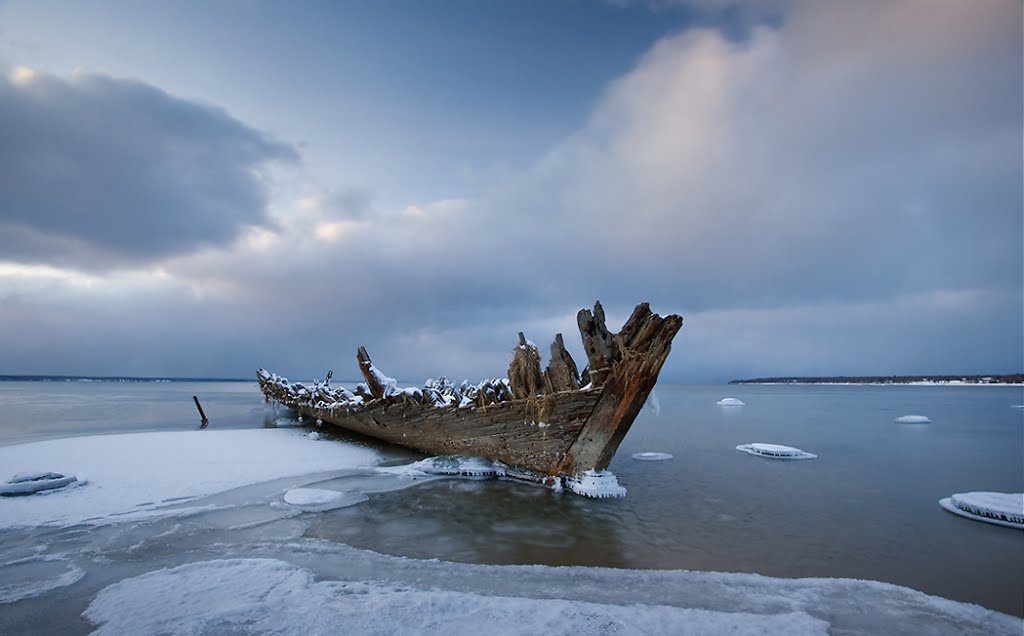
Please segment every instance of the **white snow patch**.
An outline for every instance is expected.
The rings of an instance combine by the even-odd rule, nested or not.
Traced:
[[[760,443],[750,443],[736,446],[736,450],[750,454],[775,459],[812,459],[817,457],[817,455],[793,447],[774,444]]]
[[[716,404],[722,406],[743,406],[746,404],[738,398],[727,397],[719,400]]]
[[[589,470],[581,475],[564,478],[564,486],[571,491],[580,495],[596,498],[602,498],[625,497],[627,493],[626,489],[618,484],[616,476],[607,470],[601,471]]]
[[[1020,529],[1024,529],[1024,493],[972,492],[954,494],[950,497],[939,500],[940,505],[948,511],[976,520]]]
[[[661,452],[640,452],[632,455],[632,459],[643,461],[658,461],[669,460],[673,458],[672,454]]]
[[[693,635],[700,634],[766,635],[783,633],[795,636],[828,634],[829,624],[802,611],[781,611],[777,613],[745,613],[639,604],[630,605],[496,595],[380,583],[352,581],[315,581],[312,571],[275,559],[233,559],[201,562],[155,571],[118,582],[102,590],[82,615],[97,627],[94,636],[158,633],[193,634],[233,633],[282,634],[332,633],[379,634],[495,633],[511,635],[620,633]]]
[[[893,421],[896,423],[931,423],[931,420],[927,416],[919,415],[906,415],[898,417]]]
[[[30,471],[40,466],[54,467],[64,472],[89,475],[90,487],[58,490],[44,496],[0,498],[0,528],[45,525],[73,525],[81,523],[109,523],[114,515],[119,520],[179,512],[158,509],[167,501],[201,497],[270,480],[322,471],[349,469],[377,464],[381,458],[372,450],[340,442],[311,444],[301,435],[285,429],[251,429],[247,430],[208,430],[125,434],[69,438],[0,447],[0,466],[13,471]]]
[[[316,441],[321,439],[321,437],[319,433],[315,431],[313,431],[306,435],[307,439]]]

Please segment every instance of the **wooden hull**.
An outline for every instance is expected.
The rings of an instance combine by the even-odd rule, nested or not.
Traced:
[[[293,409],[304,416],[360,434],[435,455],[471,455],[501,463],[512,476],[546,481],[590,479],[605,470],[654,386],[683,318],[674,314],[663,318],[651,312],[646,303],[639,304],[620,332],[612,336],[605,327],[603,310],[598,302],[593,313],[583,309],[577,317],[589,362],[581,377],[562,342],[561,335],[556,336],[548,369],[540,371],[538,350],[521,335],[506,379],[458,389],[447,383],[440,392],[433,384],[420,389],[398,389],[395,381],[383,375],[373,365],[365,349],[360,348],[357,356],[365,381],[354,393],[329,385],[329,379],[311,385],[293,384],[261,369],[257,375],[264,397]]]
[[[283,403],[306,417],[377,439],[434,455],[471,455],[498,461],[512,468],[545,476],[555,474],[566,456],[566,452],[577,438],[600,395],[600,389],[583,391],[569,391],[544,396],[535,401],[516,400],[479,407],[437,407],[429,405],[371,404],[360,410],[341,408],[318,408],[306,405]]]

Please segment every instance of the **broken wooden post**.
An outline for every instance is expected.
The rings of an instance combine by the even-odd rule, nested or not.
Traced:
[[[205,429],[208,425],[209,421],[204,412],[197,397],[198,396],[193,396],[193,399],[201,417],[201,429]]]
[[[562,334],[557,333],[551,347],[551,357],[544,375],[546,393],[554,393],[562,391],[577,390],[580,386],[579,373],[573,359],[565,347]]]
[[[536,347],[525,339],[524,334],[519,332],[519,343],[515,348],[513,358],[508,371],[508,376],[514,399],[532,399],[543,392],[544,382],[540,367],[540,354]]]
[[[373,398],[378,399],[383,399],[387,393],[387,388],[380,374],[376,370],[365,348],[360,346],[357,352],[357,358],[359,362],[360,370]]]
[[[585,351],[589,360],[589,377],[594,386],[602,386],[610,371],[613,360],[612,340],[605,324],[605,317],[603,308],[598,300],[595,304],[593,313],[585,309],[580,310],[577,317],[579,327]]]

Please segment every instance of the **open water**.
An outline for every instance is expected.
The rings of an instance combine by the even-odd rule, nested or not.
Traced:
[[[848,577],[885,581],[1020,616],[1024,615],[1024,532],[965,519],[942,510],[937,500],[960,491],[1024,491],[1024,408],[1024,391],[1020,387],[830,386],[658,386],[658,409],[644,408],[610,467],[629,494],[623,499],[593,500],[515,482],[442,479],[395,491],[371,494],[368,501],[348,508],[302,515],[298,531],[305,537],[398,556],[482,564],[588,565],[635,569],[683,569],[757,573],[777,577]],[[263,405],[254,382],[0,382],[0,445],[79,435],[197,428],[199,419],[191,397],[198,394],[213,428],[267,427],[283,414]],[[783,444],[818,454],[817,460],[773,461],[735,451],[735,445],[752,442]],[[89,631],[77,616],[89,599],[68,603],[69,631]],[[31,602],[24,601],[23,616],[8,615],[12,626],[36,625]],[[423,457],[401,449],[383,448],[390,464]],[[672,460],[640,462],[631,455],[647,451],[671,453]],[[929,416],[931,424],[896,424],[895,418],[910,414]],[[110,562],[109,581],[130,570],[127,562]],[[743,407],[721,407],[715,402],[728,395],[745,401]],[[153,563],[176,564],[168,548]],[[53,541],[80,540],[65,531]],[[14,532],[7,540],[28,540]],[[106,577],[91,573],[98,586]]]

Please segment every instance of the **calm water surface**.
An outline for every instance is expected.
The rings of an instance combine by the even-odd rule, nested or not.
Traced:
[[[1024,390],[1015,387],[718,386],[658,386],[659,411],[644,409],[610,467],[630,493],[624,499],[592,500],[517,483],[460,479],[435,481],[401,491],[372,495],[369,501],[350,508],[308,515],[306,535],[397,555],[479,563],[573,565],[737,571],[787,577],[853,577],[886,581],[1018,615],[1024,614],[1024,532],[963,519],[941,509],[936,501],[953,493],[982,490],[1020,492],[1024,487],[1024,410],[1010,407],[1024,403]],[[190,396],[198,394],[214,428],[266,427],[280,414],[264,408],[254,383],[0,383],[0,444],[81,434],[193,429],[199,420]],[[735,452],[736,444],[766,442],[800,447],[820,456],[810,461],[778,461]],[[660,462],[635,461],[630,455],[643,451],[668,452],[675,458]],[[932,424],[895,424],[894,418],[909,414],[928,415]],[[741,398],[746,407],[719,407],[714,403],[725,395]],[[396,463],[420,456],[388,448],[386,455]]]

